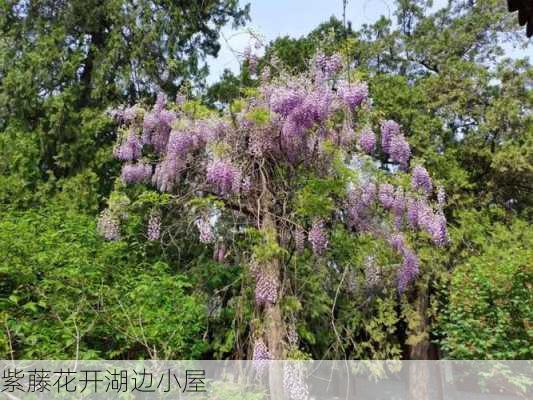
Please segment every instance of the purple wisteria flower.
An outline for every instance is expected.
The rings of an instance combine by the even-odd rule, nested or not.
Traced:
[[[437,192],[437,201],[439,209],[442,211],[446,204],[446,193],[443,187],[439,187],[439,188]]]
[[[248,145],[248,151],[253,155],[257,157],[263,157],[267,154],[271,153],[276,147],[274,141],[270,135],[263,133],[265,132],[261,132],[257,134],[250,137],[250,141]]]
[[[257,305],[271,305],[277,302],[278,295],[278,291],[279,283],[275,277],[259,268],[255,275],[256,280],[255,295],[255,300]]]
[[[394,121],[390,120],[386,120],[381,122],[381,144],[384,152],[388,154],[390,151],[390,143],[392,138],[400,134],[400,128],[399,124]]]
[[[342,70],[342,57],[337,52],[329,57],[327,57],[325,61],[324,70],[328,77],[330,77],[336,74]]]
[[[412,197],[408,197],[406,202],[407,214],[407,219],[411,227],[415,229],[418,227],[418,219],[419,205],[418,200]]]
[[[374,152],[376,144],[376,137],[374,132],[370,129],[363,129],[360,133],[359,135],[358,142],[359,147],[366,153],[368,154],[372,154]]]
[[[409,144],[403,135],[396,135],[391,138],[389,144],[389,153],[391,160],[398,163],[404,167],[407,167],[411,154],[410,146]]]
[[[166,149],[169,138],[171,127],[177,116],[175,112],[165,109],[167,102],[166,96],[162,93],[159,93],[155,104],[152,110],[144,114],[143,125],[143,130],[141,140],[143,145],[152,145],[157,152],[164,153]]]
[[[362,104],[368,97],[368,85],[364,82],[352,84],[345,82],[340,82],[338,89],[338,93],[341,98],[346,105],[351,109],[353,109]]]
[[[377,191],[377,187],[375,183],[370,181],[364,181],[361,187],[361,200],[363,204],[367,207],[369,207],[372,205],[376,198]]]
[[[430,205],[429,205],[425,199],[417,201],[417,214],[418,218],[417,222],[418,226],[426,230],[429,230],[429,228],[432,223],[434,216],[434,212]]]
[[[160,91],[157,95],[156,97],[156,101],[154,105],[154,111],[159,112],[163,111],[167,104],[167,98],[166,94]]]
[[[214,242],[215,238],[212,227],[208,220],[204,219],[205,218],[201,218],[196,221],[196,225],[198,229],[200,242],[204,243],[209,243]]]
[[[402,225],[404,217],[404,212],[406,208],[406,198],[403,190],[400,186],[395,190],[394,199],[392,206],[392,210],[394,215],[395,224],[398,230]]]
[[[400,187],[399,187],[395,190],[393,203],[392,205],[392,209],[395,215],[402,215],[406,207],[406,200],[404,192],[402,188]]]
[[[392,207],[394,203],[394,187],[390,184],[386,183],[379,186],[379,190],[378,197],[381,204],[384,208],[388,209],[392,208]]]
[[[305,381],[303,366],[301,362],[295,361],[291,361],[284,364],[283,373],[283,382],[285,394],[289,400],[308,400],[309,396],[309,392],[307,383]]]
[[[431,194],[433,188],[432,181],[427,170],[421,165],[417,165],[413,168],[412,172],[411,185],[414,190],[421,190],[427,195]]]
[[[149,220],[148,225],[147,234],[149,242],[150,241],[155,241],[159,240],[160,236],[161,226],[161,219],[158,213],[152,213]]]
[[[170,154],[167,154],[161,162],[157,164],[152,179],[152,184],[158,188],[162,192],[171,192],[177,183],[181,172],[185,166],[185,161]]]
[[[197,141],[193,134],[189,132],[177,131],[171,131],[169,139],[167,146],[167,153],[175,157],[179,157],[184,159],[187,155],[194,147],[195,143]]]
[[[332,78],[341,71],[343,67],[343,63],[341,55],[337,53],[327,57],[324,53],[320,52],[314,57],[315,64],[314,73],[314,77],[316,80],[321,82],[325,79],[330,79]]]
[[[419,273],[419,262],[418,258],[415,253],[410,250],[405,250],[404,252],[402,264],[398,273],[398,290],[402,294],[409,284],[415,280]]]
[[[142,138],[143,144],[148,144],[147,137],[150,133],[152,131],[157,127],[159,121],[158,120],[158,116],[155,112],[150,112],[145,114],[143,121],[143,133]]]
[[[240,170],[229,162],[225,160],[218,159],[211,162],[207,168],[207,182],[212,185],[217,193],[221,195],[227,195],[237,193],[240,189],[240,184],[242,180],[242,175]]]
[[[352,127],[348,123],[344,123],[342,129],[338,135],[337,135],[335,131],[333,133],[334,138],[335,136],[339,137],[339,143],[343,146],[350,146],[354,141],[356,136],[355,132]]]
[[[259,64],[259,59],[256,54],[252,53],[252,49],[250,46],[246,46],[244,50],[243,56],[244,60],[248,65],[248,69],[252,75],[257,73],[257,67]]]
[[[262,339],[258,339],[254,342],[253,357],[253,367],[257,374],[257,375],[261,376],[265,371],[268,366],[268,361],[272,359],[272,357],[265,344]]]
[[[306,239],[315,256],[323,256],[328,250],[328,225],[345,222],[351,232],[364,233],[389,243],[402,264],[398,271],[398,287],[401,292],[417,277],[419,267],[418,255],[409,246],[406,229],[411,227],[439,246],[447,243],[449,239],[443,212],[445,194],[439,190],[436,197],[438,207],[432,200],[433,185],[426,170],[418,165],[411,172],[412,188],[404,188],[403,173],[394,174],[395,170],[408,171],[412,151],[398,123],[391,120],[380,122],[380,131],[372,131],[370,124],[356,135],[354,129],[373,117],[356,115],[353,110],[371,111],[367,84],[362,82],[349,83],[341,77],[343,62],[338,53],[328,57],[318,53],[310,72],[292,78],[282,70],[273,77],[260,77],[255,95],[243,99],[240,107],[217,114],[192,113],[178,104],[168,104],[165,96],[160,93],[154,106],[146,111],[142,107],[120,110],[119,116],[125,128],[113,152],[123,163],[121,178],[125,184],[151,181],[161,193],[177,190],[203,197],[215,194],[222,203],[237,198],[247,210],[247,202],[255,202],[261,191],[257,181],[264,176],[271,191],[282,190],[277,169],[289,171],[284,184],[295,186],[292,171],[305,170],[315,172],[320,179],[334,177],[339,162],[352,157],[360,173],[360,182],[350,184],[343,208],[326,220],[314,219],[308,233],[296,226],[292,233],[296,252],[303,253]],[[279,301],[282,294],[280,278],[267,267],[253,270],[255,303],[267,308]],[[222,262],[233,254],[228,245],[230,238],[218,237],[218,231],[206,215],[195,222],[201,243],[212,243],[214,260]],[[109,240],[120,238],[119,222],[124,218],[113,204],[112,210],[102,214],[97,228]],[[153,214],[148,220],[147,235],[149,240],[158,240],[161,234],[161,216]],[[374,286],[378,271],[374,262],[364,264],[367,288]],[[292,245],[289,229],[280,232],[279,243],[284,248]],[[238,211],[233,207],[221,207],[221,218],[234,217]],[[381,167],[380,160],[395,164],[389,171],[371,172]],[[245,56],[252,73],[254,61],[251,48]],[[380,186],[376,184],[377,176],[389,175]],[[366,156],[362,152],[372,155],[379,153],[379,160]]]
[[[259,63],[259,59],[256,54],[251,54],[248,60],[248,67],[251,74],[257,74],[258,67]]]
[[[445,245],[448,241],[447,225],[445,216],[441,213],[435,213],[431,207],[424,201],[418,201],[417,206],[418,226],[427,232],[431,236],[433,243],[439,246]]]
[[[438,246],[442,246],[446,245],[449,241],[447,229],[447,222],[445,216],[441,213],[435,213],[431,222],[428,228],[428,232],[429,232],[432,238],[433,243]]]
[[[301,90],[296,88],[292,88],[276,87],[272,93],[270,99],[270,106],[273,111],[285,117],[286,117],[297,107],[304,101],[305,93]]]
[[[175,121],[176,117],[176,113],[172,111],[166,110],[162,110],[159,116],[161,123],[165,125],[166,126],[171,127],[172,123]]]
[[[315,123],[319,123],[325,121],[333,109],[332,108],[334,98],[331,90],[327,87],[322,85],[309,92],[304,100],[304,101],[295,114],[296,120],[303,126],[307,128],[311,127]]]
[[[269,66],[264,66],[261,71],[260,78],[261,82],[264,83],[268,82],[270,80],[271,76],[271,70]]]
[[[137,160],[141,156],[142,152],[142,145],[140,139],[133,129],[130,129],[126,137],[119,146],[115,147],[113,152],[115,157],[116,158],[122,161],[130,161]]]
[[[256,74],[259,61],[259,59],[256,54],[253,54],[250,46],[247,46],[244,50],[243,55],[244,63],[245,61],[248,65],[249,71],[251,74]]]
[[[139,183],[143,183],[149,182],[152,174],[152,166],[141,162],[134,164],[127,163],[123,165],[121,173],[121,179],[124,184]]]
[[[107,209],[100,214],[97,225],[97,232],[107,240],[112,241],[120,240],[120,229],[118,219],[112,214],[111,210]]]
[[[138,107],[135,105],[125,109],[123,112],[122,117],[125,122],[129,122],[133,121],[136,117],[138,112]]]
[[[315,220],[310,231],[309,230],[308,239],[311,244],[314,255],[318,256],[322,255],[326,250],[328,246],[328,241],[326,233],[324,228],[324,224],[322,220]]]
[[[295,248],[298,253],[302,253],[304,251],[305,239],[305,234],[304,230],[300,227],[298,227],[294,230],[293,235],[295,246]]]
[[[320,52],[316,54],[315,59],[315,63],[316,67],[322,70],[324,70],[326,67],[327,62],[328,58],[324,53]]]
[[[370,207],[374,202],[376,194],[376,185],[372,182],[363,182],[362,186],[351,189],[347,195],[347,207],[346,211],[348,219],[348,225],[353,228],[359,231],[365,231],[368,229],[370,221]]]
[[[402,255],[406,248],[405,239],[402,233],[393,233],[388,240],[393,250]]]

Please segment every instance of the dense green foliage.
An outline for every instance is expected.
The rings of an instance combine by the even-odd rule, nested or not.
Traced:
[[[172,2],[159,2],[161,9],[150,11],[139,26],[130,23],[140,9],[120,7],[134,2],[114,0],[93,2],[31,1],[27,14],[16,7],[21,1],[0,1],[0,327],[1,358],[244,358],[249,353],[250,325],[257,324],[253,311],[251,278],[234,255],[258,249],[257,233],[235,234],[224,263],[213,261],[211,253],[197,244],[188,211],[203,204],[189,204],[163,217],[170,228],[162,244],[145,243],[145,210],[166,207],[166,199],[150,193],[135,204],[122,241],[107,244],[95,235],[95,218],[119,171],[110,151],[116,128],[103,111],[109,106],[152,96],[157,86],[173,97],[191,83],[199,89],[206,104],[225,107],[258,84],[245,67],[239,76],[226,72],[218,83],[202,92],[202,56],[218,52],[217,29],[228,21],[242,24],[247,13],[234,1],[202,1],[178,7]],[[431,13],[426,0],[397,0],[394,21],[383,18],[356,31],[333,18],[302,39],[280,38],[269,44],[260,69],[275,56],[295,71],[306,71],[306,61],[319,47],[329,53],[340,51],[350,63],[355,75],[369,81],[375,117],[391,117],[403,125],[413,147],[415,159],[423,162],[448,192],[446,215],[450,223],[451,244],[444,253],[421,247],[423,275],[415,292],[401,297],[386,284],[375,290],[364,290],[363,260],[370,254],[386,269],[398,262],[382,243],[363,237],[353,241],[342,226],[334,227],[329,239],[339,272],[331,275],[332,266],[315,260],[309,252],[289,256],[284,272],[298,282],[281,306],[300,337],[300,348],[292,358],[409,358],[408,348],[429,339],[432,343],[432,356],[455,358],[533,358],[532,340],[533,206],[533,69],[529,61],[505,59],[501,41],[525,46],[502,2],[494,0],[479,2],[451,1],[447,8]],[[320,189],[333,190],[343,182],[325,182],[307,175],[297,195],[303,216],[329,206]],[[427,307],[420,313],[420,293],[428,299]],[[126,195],[138,195],[139,188],[127,188]],[[142,10],[151,10],[149,1],[142,1]]]
[[[43,0],[28,1],[2,0],[0,5],[0,129],[6,137],[0,147],[3,164],[0,168],[13,178],[3,186],[18,186],[6,190],[17,191],[26,186],[25,199],[15,195],[16,201],[35,202],[41,199],[29,195],[45,180],[55,190],[55,180],[73,176],[88,169],[93,171],[98,178],[93,184],[99,193],[109,190],[111,165],[107,146],[113,142],[115,134],[108,118],[102,112],[111,105],[131,103],[140,97],[153,96],[157,88],[162,88],[174,97],[179,89],[186,90],[188,81],[201,82],[208,72],[204,62],[206,56],[216,56],[219,49],[219,28],[230,22],[238,26],[247,19],[248,7],[240,7],[237,0],[181,1],[79,0],[75,1]],[[12,146],[24,148],[32,154],[20,161],[10,150]]]
[[[533,256],[532,249],[533,229],[528,223],[516,218],[509,227],[500,223],[492,225],[479,224],[479,220],[487,217],[475,212],[465,212],[460,221],[463,228],[459,233],[472,247],[463,261],[455,267],[451,278],[449,304],[442,318],[441,330],[443,335],[442,345],[450,357],[460,359],[529,359],[533,353],[531,319],[533,312],[533,294],[531,284],[533,280]]]
[[[0,337],[1,358],[36,359],[56,359],[133,358],[158,357],[172,359],[199,357],[205,349],[201,337],[207,325],[205,299],[192,291],[186,276],[178,273],[159,257],[145,257],[148,250],[138,243],[107,243],[97,236],[94,217],[52,207],[4,214],[0,223],[0,318],[3,333]]]

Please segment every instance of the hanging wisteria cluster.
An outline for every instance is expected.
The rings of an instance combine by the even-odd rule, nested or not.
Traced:
[[[390,158],[394,162],[399,163],[402,167],[406,168],[408,164],[411,154],[410,147],[404,135],[402,134],[400,126],[395,121],[389,120],[381,122],[381,139],[382,149]]]
[[[446,244],[448,237],[443,210],[446,196],[442,187],[435,193],[431,176],[422,164],[412,162],[410,145],[400,125],[393,120],[382,120],[372,127],[372,118],[360,118],[365,113],[372,112],[368,84],[349,78],[343,70],[342,59],[337,53],[329,56],[320,53],[313,58],[308,72],[297,76],[289,75],[277,66],[275,78],[266,67],[258,77],[259,86],[254,95],[227,109],[222,117],[219,113],[196,113],[183,98],[171,103],[161,94],[151,109],[138,105],[112,113],[122,125],[114,154],[122,162],[121,184],[151,184],[159,191],[188,196],[213,196],[226,204],[225,211],[239,215],[241,223],[260,228],[265,215],[273,216],[275,222],[292,220],[291,230],[294,240],[287,240],[299,254],[304,254],[307,245],[316,257],[328,257],[328,229],[335,222],[344,222],[353,233],[370,234],[388,243],[401,260],[397,275],[397,284],[400,292],[404,291],[419,273],[420,262],[408,239],[407,232],[423,232],[437,247]],[[292,206],[277,204],[277,193],[295,189],[298,181],[289,174],[280,174],[275,171],[303,168],[320,176],[332,173],[331,158],[325,149],[332,145],[345,156],[346,166],[355,158],[372,160],[386,172],[378,179],[377,174],[364,175],[346,187],[346,197],[336,205],[340,211],[330,216],[300,217]],[[252,272],[255,282],[255,301],[260,306],[269,306],[279,301],[280,283],[275,273],[256,267]],[[220,239],[215,240],[213,229],[217,222],[194,216],[200,242],[215,245],[215,259],[220,259],[217,249],[224,248]],[[119,219],[104,211],[97,228],[106,239],[117,240],[120,236]],[[149,240],[156,240],[160,234],[160,217],[149,218]],[[409,174],[411,183],[408,188],[397,184],[397,174]],[[257,59],[249,50],[245,55],[250,69],[257,69]],[[368,266],[366,279],[369,286],[377,285],[377,279]],[[254,352],[259,360],[267,351],[258,344]]]
[[[272,271],[269,271],[264,268],[257,262],[253,261],[251,264],[251,272],[255,279],[255,300],[257,305],[267,305],[276,304],[278,297],[279,280],[273,275]]]
[[[97,228],[99,234],[103,236],[107,240],[113,241],[120,239],[120,231],[118,219],[114,216],[109,209],[105,209],[101,214],[98,221]]]
[[[366,153],[371,155],[374,151],[376,144],[376,138],[375,134],[371,129],[367,128],[366,128],[361,131],[361,132],[358,139],[358,144],[361,149]]]
[[[152,167],[148,164],[141,162],[134,164],[125,164],[122,169],[121,176],[122,182],[125,184],[148,182],[151,177],[152,171]]]
[[[160,216],[156,213],[152,213],[150,216],[148,224],[147,234],[149,242],[150,241],[156,241],[160,239],[161,224],[161,220]]]
[[[305,245],[305,234],[304,230],[300,227],[297,227],[293,233],[294,239],[295,250],[299,253],[303,253]]]
[[[253,367],[257,374],[259,376],[263,375],[265,371],[268,366],[268,361],[272,359],[271,355],[262,339],[256,339],[254,343],[253,353],[252,357],[253,363]]]
[[[377,184],[371,181],[363,182],[348,192],[346,210],[349,225],[357,231],[371,233],[386,240],[391,246],[402,258],[402,263],[398,273],[398,286],[400,293],[415,279],[419,272],[419,260],[413,250],[409,248],[401,232],[408,229],[425,232],[436,246],[444,246],[448,240],[448,236],[445,217],[442,211],[445,195],[442,189],[438,193],[439,200],[437,210],[433,208],[429,199],[432,194],[433,185],[427,171],[424,167],[417,165],[412,169],[411,190],[408,191],[401,187],[396,187],[389,183]],[[392,222],[390,229],[385,229],[375,221],[381,209],[390,213]]]
[[[241,171],[227,160],[214,160],[207,166],[207,180],[212,186],[215,192],[220,195],[228,195],[234,193],[238,193],[240,190],[242,182]]]
[[[328,241],[324,227],[324,223],[320,220],[316,220],[313,224],[309,232],[308,239],[312,247],[313,253],[318,256],[323,254],[326,250],[328,246]]]
[[[285,393],[288,399],[293,400],[307,400],[309,397],[309,392],[304,373],[304,365],[300,362],[291,361],[284,364],[283,371],[283,384]]]
[[[214,233],[212,227],[210,223],[207,219],[203,218],[201,218],[196,221],[196,225],[198,229],[199,233],[199,241],[205,244],[213,242],[215,239]]]

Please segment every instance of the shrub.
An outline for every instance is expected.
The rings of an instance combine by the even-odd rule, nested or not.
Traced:
[[[106,243],[97,236],[94,217],[54,207],[7,213],[0,219],[0,322],[3,333],[0,337],[0,353],[2,358],[41,359],[147,358],[153,356],[178,359],[197,358],[202,350],[202,334],[205,327],[206,311],[200,295],[191,294],[184,275],[174,274],[162,260],[146,255],[146,249],[137,244],[128,245],[124,242]]]
[[[469,230],[475,232],[471,240],[473,246],[479,246],[474,255],[468,257],[453,270],[449,292],[449,304],[442,318],[440,327],[444,337],[441,342],[443,349],[449,357],[461,359],[527,359],[533,357],[533,331],[531,327],[531,318],[533,314],[531,284],[533,277],[533,254],[531,250],[533,245],[533,228],[525,222],[517,219],[509,228],[499,222],[487,227],[476,226]]]

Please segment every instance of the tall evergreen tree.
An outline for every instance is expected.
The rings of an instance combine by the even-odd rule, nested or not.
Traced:
[[[2,0],[0,7],[0,130],[6,130],[10,127],[33,132],[39,138],[41,172],[52,171],[55,176],[65,176],[77,172],[89,163],[91,157],[103,142],[110,142],[103,126],[95,127],[90,125],[110,103],[134,102],[140,96],[150,95],[158,88],[173,96],[187,80],[198,82],[207,74],[207,68],[203,61],[207,55],[216,56],[219,50],[219,29],[226,24],[241,25],[247,20],[249,7],[240,7],[238,0],[177,1],[163,0],[76,0],[72,1],[52,0]]]

